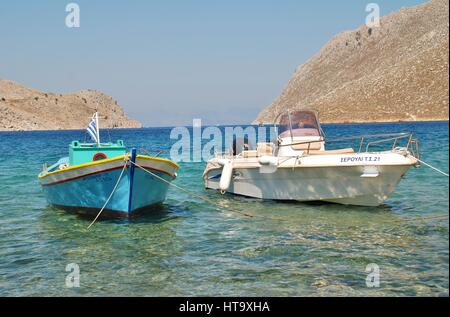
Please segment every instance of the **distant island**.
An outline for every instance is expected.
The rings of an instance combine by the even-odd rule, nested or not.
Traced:
[[[268,107],[260,113],[254,123],[272,123],[278,114],[286,109],[309,108],[317,110],[320,114],[322,122],[331,123],[449,120],[449,81],[448,77],[449,67],[449,0],[433,0],[424,4],[409,8],[404,8],[380,19],[380,27],[361,26],[359,29],[338,34],[307,62],[299,67],[280,96]]]
[[[63,94],[44,92],[29,88],[9,80],[0,79],[0,131],[54,130],[71,129],[85,129],[96,109],[98,109],[101,128],[137,128],[142,127],[141,123],[135,120],[129,119],[122,109],[113,98],[97,91],[89,90],[85,90],[74,93]]]

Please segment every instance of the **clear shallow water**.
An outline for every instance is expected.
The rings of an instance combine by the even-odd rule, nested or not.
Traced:
[[[87,232],[88,220],[48,207],[36,177],[45,161],[50,163],[67,154],[69,141],[85,138],[82,131],[51,132],[0,133],[0,296],[62,295],[67,296],[110,295],[170,296],[225,295],[258,296],[347,296],[448,296],[449,282],[449,233],[448,218],[419,219],[447,214],[449,205],[449,180],[426,167],[410,170],[385,205],[375,208],[342,206],[331,204],[280,203],[235,197],[204,190],[201,176],[205,163],[182,163],[177,184],[216,201],[223,207],[221,211],[196,198],[172,188],[165,203],[161,208],[132,221],[101,221]],[[420,137],[422,159],[448,172],[448,122],[443,122],[351,125],[327,125],[323,128],[328,136],[414,131]],[[111,130],[111,137],[124,139],[127,146],[150,149],[154,153],[162,149],[168,150],[175,141],[169,139],[170,129]],[[78,263],[81,273],[81,288],[72,289],[65,287],[66,267],[70,263]],[[381,269],[380,288],[367,288],[365,268],[368,263],[376,263]],[[258,216],[246,217],[233,211],[242,211]]]

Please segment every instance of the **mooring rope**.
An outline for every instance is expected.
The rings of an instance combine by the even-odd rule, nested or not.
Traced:
[[[423,164],[440,173],[448,177],[449,177],[449,174],[448,174],[437,168],[417,158],[416,157],[417,161],[418,161]]]
[[[174,187],[188,194],[198,198],[220,209],[224,209],[222,207],[215,202],[201,195],[196,194],[196,193],[186,189],[173,183],[168,181],[154,173],[146,169],[138,164],[134,162],[130,161],[132,164],[139,168],[158,179],[168,184],[169,185]],[[239,211],[230,209],[227,209],[227,210],[238,213],[245,216],[250,217],[254,217],[254,215]]]
[[[156,174],[148,170],[136,163],[131,161],[126,156],[124,165],[117,181],[113,189],[105,203],[94,219],[87,228],[88,230],[95,223],[109,202],[116,191],[128,163],[129,162],[159,180],[188,194],[206,202],[221,210],[225,209],[224,208],[212,200],[180,186],[168,181]],[[439,218],[448,218],[448,215],[435,215],[437,216],[419,217],[421,216],[408,219],[404,219],[407,221],[416,220],[428,220]],[[448,177],[449,175],[441,170],[421,160],[416,158],[419,162]],[[227,211],[235,212],[244,216],[249,217],[254,217],[259,215],[254,215],[243,212],[236,210],[231,209],[227,209]],[[275,220],[283,220],[287,221],[289,220],[277,217],[274,218],[270,217],[263,217]],[[405,220],[399,220],[400,222]]]
[[[105,203],[94,219],[87,228],[88,229],[95,223],[107,205],[115,192],[119,184],[125,170],[127,166],[128,159],[126,157],[125,159],[125,163],[120,174],[118,179],[113,189]]]

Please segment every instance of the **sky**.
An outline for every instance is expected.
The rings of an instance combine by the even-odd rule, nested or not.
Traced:
[[[411,6],[424,2],[420,0],[380,0],[376,1],[350,0],[341,1],[329,0],[302,1],[298,0],[134,0],[121,1],[81,0],[77,1],[49,0],[32,1],[26,0],[0,1],[0,78],[12,80],[36,89],[60,93],[89,89],[101,91],[113,97],[130,117],[137,119],[147,126],[167,126],[192,125],[193,118],[200,118],[204,124],[244,124],[252,122],[260,111],[272,103],[280,94],[297,67],[310,58],[337,33],[356,28],[365,23],[367,3],[374,2],[378,4],[382,16],[406,6]],[[80,10],[80,28],[66,27],[66,5],[72,2],[78,3]]]

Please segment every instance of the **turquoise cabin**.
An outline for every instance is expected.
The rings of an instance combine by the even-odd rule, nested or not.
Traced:
[[[69,147],[69,165],[72,166],[86,163],[99,160],[112,158],[126,154],[126,149],[123,140],[119,140],[116,142],[102,143],[99,145],[95,143],[82,143],[79,141],[72,141]]]

